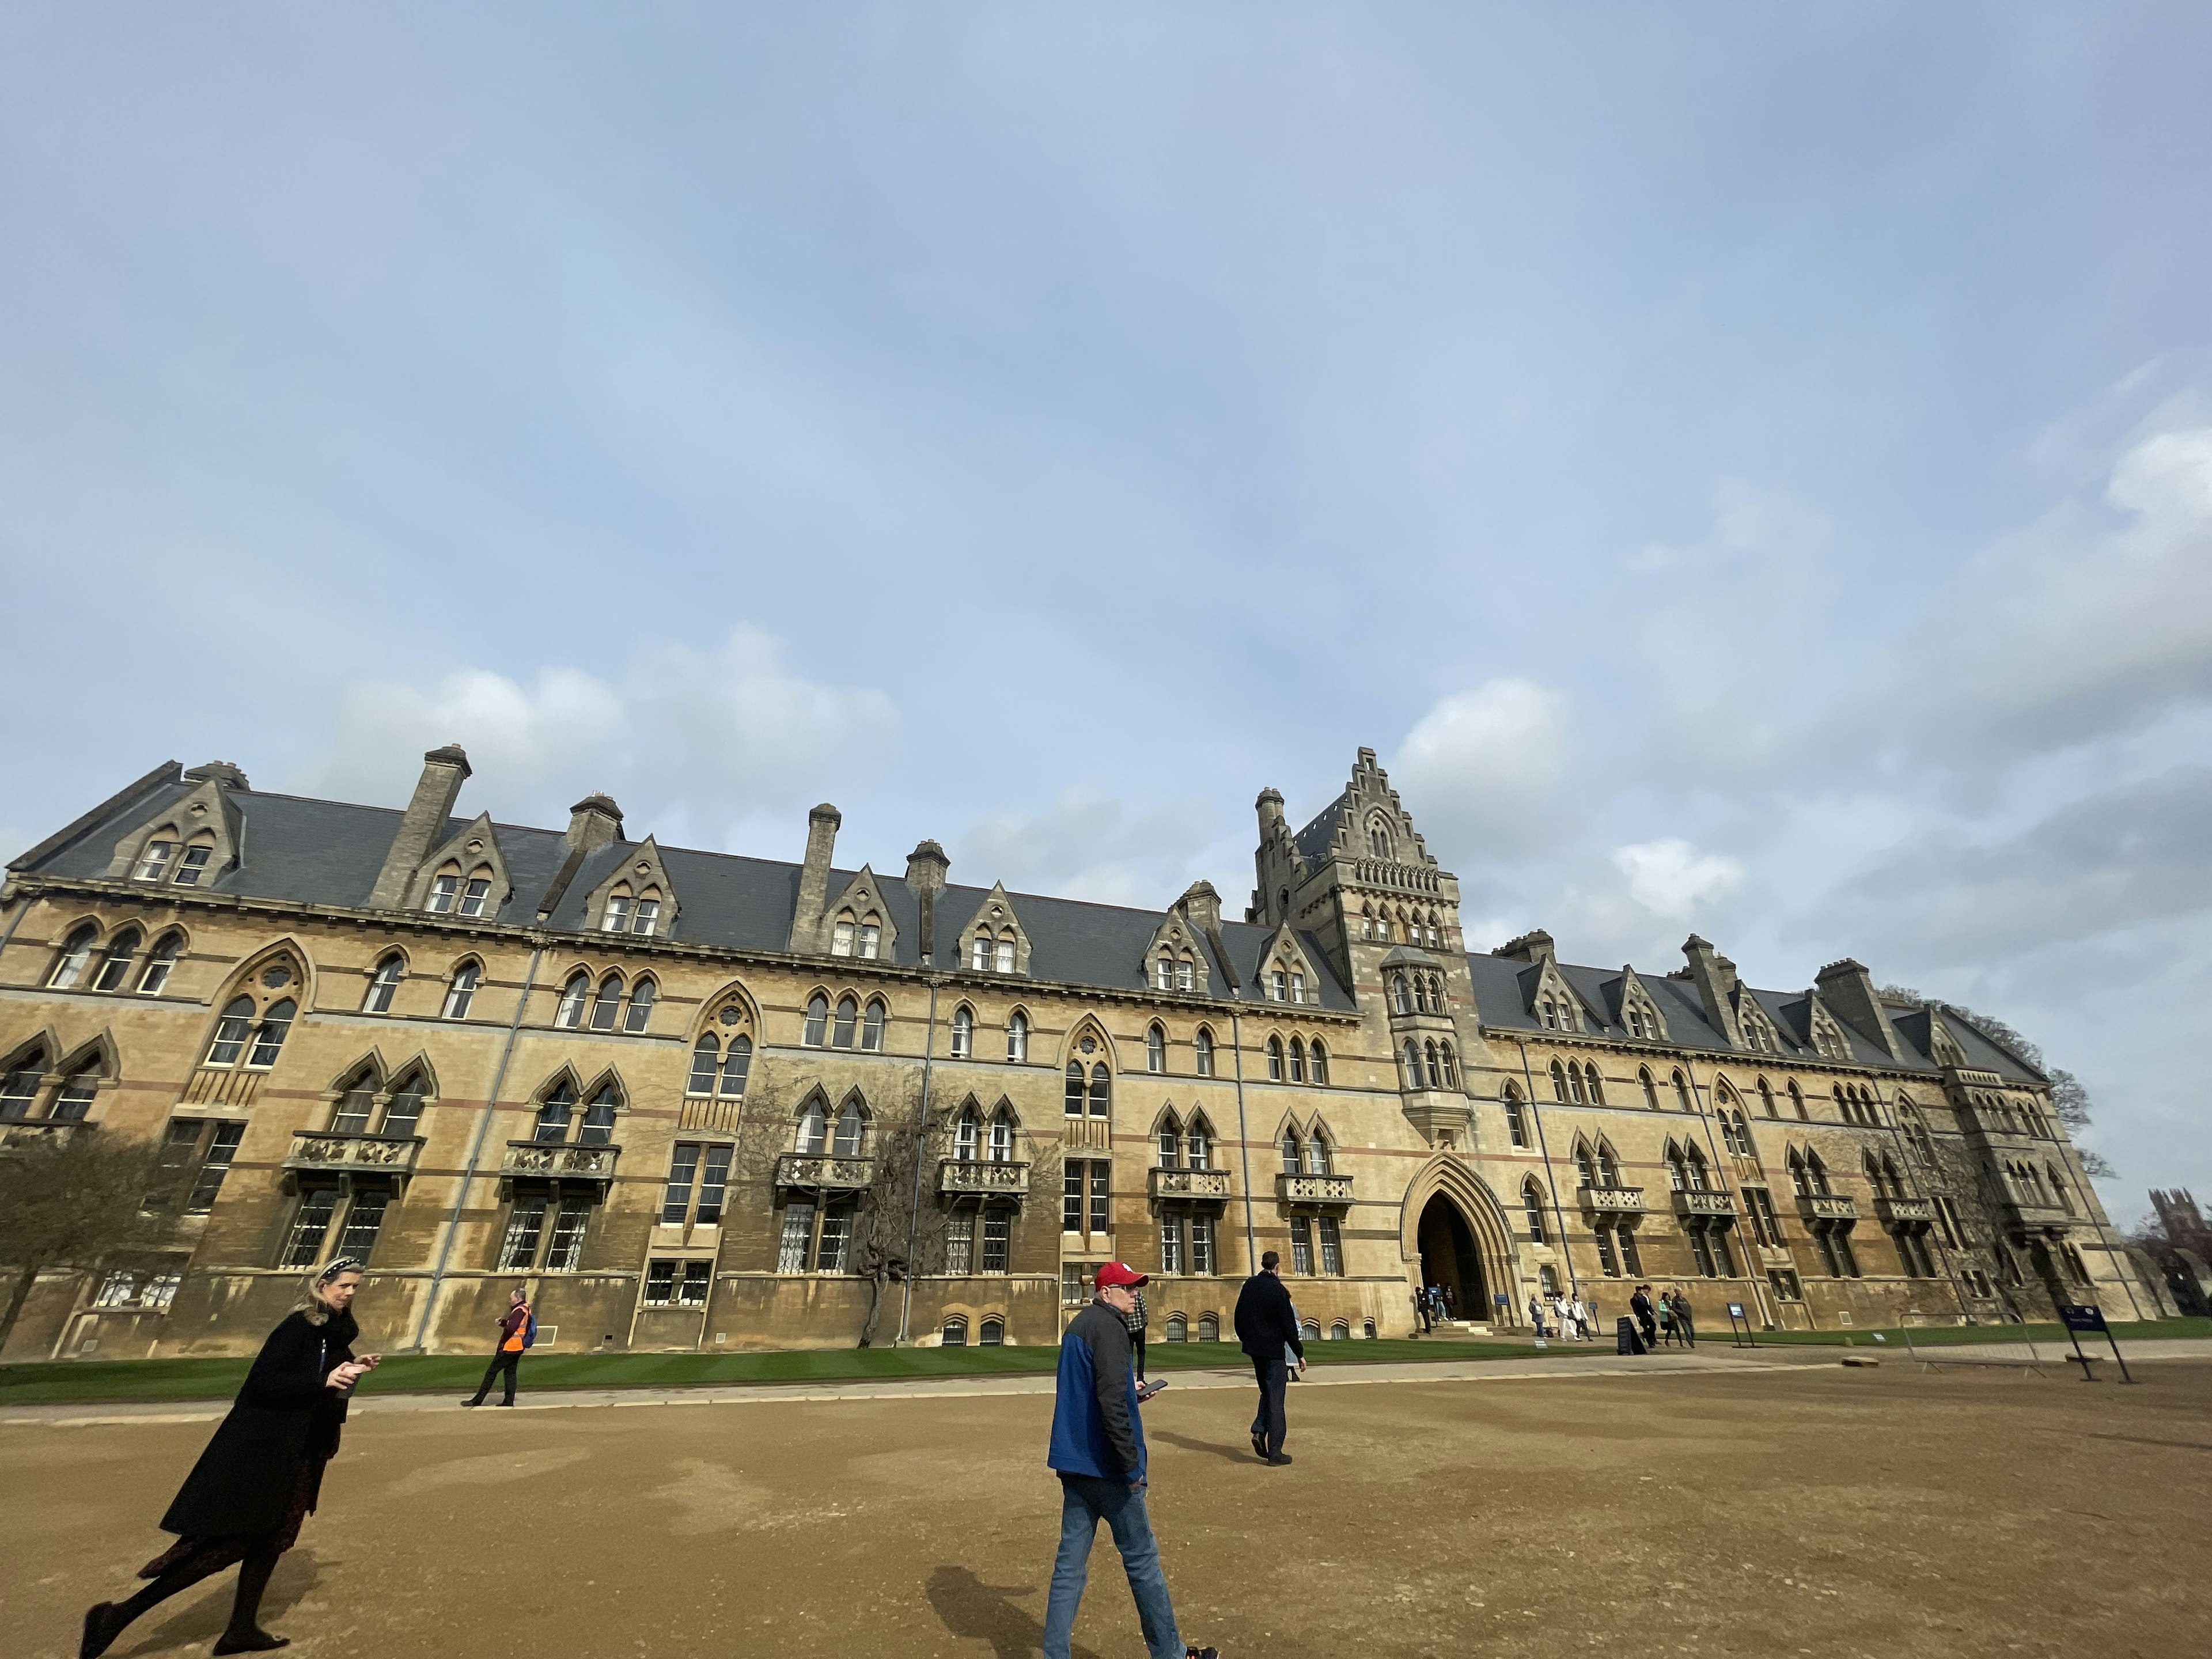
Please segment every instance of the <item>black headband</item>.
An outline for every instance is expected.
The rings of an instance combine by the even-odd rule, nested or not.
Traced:
[[[320,1270],[316,1276],[315,1283],[324,1285],[345,1272],[359,1272],[363,1265],[355,1258],[342,1256],[332,1261]]]

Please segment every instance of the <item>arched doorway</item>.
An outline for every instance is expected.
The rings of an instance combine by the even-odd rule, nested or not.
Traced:
[[[1476,1242],[1468,1219],[1449,1197],[1440,1192],[1431,1196],[1421,1212],[1417,1231],[1422,1284],[1444,1286],[1451,1291],[1451,1304],[1458,1319],[1486,1322],[1493,1317]]]

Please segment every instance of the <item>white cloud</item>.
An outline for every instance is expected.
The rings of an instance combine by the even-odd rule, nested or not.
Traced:
[[[1669,838],[1617,847],[1611,854],[1613,864],[1627,879],[1631,896],[1657,915],[1675,920],[1686,919],[1702,904],[1725,896],[1742,883],[1746,871],[1737,860],[1716,854],[1701,854],[1685,839]]]
[[[1455,845],[1478,852],[1526,845],[1541,834],[1541,810],[1559,777],[1570,737],[1567,701],[1562,694],[1524,678],[1498,678],[1437,702],[1410,730],[1389,766],[1394,781],[1416,809],[1417,823],[1432,842],[1441,835]]]
[[[880,690],[820,684],[789,670],[777,641],[757,629],[738,626],[716,650],[661,644],[638,653],[615,679],[570,665],[543,667],[527,682],[482,667],[455,670],[426,689],[396,684],[355,684],[343,694],[339,735],[310,784],[356,799],[390,799],[392,757],[446,742],[460,742],[501,813],[561,823],[569,801],[596,788],[616,795],[638,830],[647,819],[662,837],[721,845],[745,821],[811,804],[885,749],[899,726],[896,708]]]
[[[1160,909],[1181,895],[1206,864],[1212,829],[1211,815],[1203,805],[1168,804],[1133,813],[1121,802],[1094,789],[1070,788],[1060,794],[1051,809],[1040,814],[994,813],[980,819],[954,842],[952,879],[979,886],[1003,880],[1010,889]],[[1225,915],[1242,915],[1237,892],[1224,892]]]

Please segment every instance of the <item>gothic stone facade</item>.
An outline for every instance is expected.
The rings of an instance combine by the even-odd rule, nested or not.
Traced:
[[[944,852],[924,841],[898,875],[836,866],[836,811],[817,807],[797,865],[633,842],[611,800],[587,797],[563,833],[454,814],[469,763],[454,746],[433,751],[404,811],[257,793],[233,765],[159,768],[14,862],[0,900],[0,1139],[93,1134],[147,1142],[178,1226],[170,1255],[39,1281],[7,1358],[247,1352],[291,1299],[301,1265],[343,1251],[369,1263],[363,1322],[377,1347],[479,1348],[511,1285],[527,1282],[553,1349],[706,1350],[854,1343],[872,1301],[860,1240],[926,1237],[913,1284],[891,1286],[877,1340],[1050,1342],[1096,1262],[1123,1258],[1153,1273],[1155,1339],[1225,1337],[1238,1282],[1265,1249],[1283,1253],[1302,1318],[1322,1337],[1406,1334],[1417,1283],[1448,1285],[1463,1321],[1525,1328],[1531,1294],[1578,1290],[1613,1316],[1637,1280],[1686,1284],[1709,1325],[1734,1301],[1768,1328],[1997,1319],[2064,1300],[2131,1306],[2127,1270],[2037,1073],[1979,1031],[1929,1008],[1886,1004],[1859,963],[1836,962],[1803,992],[1757,991],[1696,936],[1672,974],[1568,965],[1544,933],[1473,952],[1461,938],[1455,878],[1439,866],[1368,750],[1328,808],[1294,833],[1273,789],[1258,797],[1257,890],[1240,922],[1202,881],[1157,913],[950,884]],[[878,1158],[890,1147],[921,1171],[915,1217],[893,1215]]]

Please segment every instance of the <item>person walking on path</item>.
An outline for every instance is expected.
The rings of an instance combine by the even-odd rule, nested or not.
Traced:
[[[1145,1297],[1140,1290],[1132,1293],[1132,1309],[1124,1316],[1124,1323],[1130,1335],[1135,1379],[1140,1385],[1146,1382],[1146,1334],[1147,1314]]]
[[[1150,1659],[1216,1659],[1216,1649],[1188,1647],[1180,1637],[1145,1501],[1148,1465],[1135,1385],[1128,1319],[1147,1277],[1117,1261],[1099,1267],[1095,1299],[1072,1320],[1061,1340],[1048,1462],[1060,1481],[1063,1495],[1061,1533],[1048,1595],[1042,1644],[1044,1659],[1069,1659],[1073,1628],[1087,1581],[1088,1564],[1100,1520],[1108,1523],[1131,1588]]]
[[[1289,1292],[1279,1279],[1279,1253],[1269,1249],[1261,1256],[1261,1271],[1244,1281],[1235,1310],[1234,1328],[1243,1352],[1252,1359],[1259,1390],[1259,1406],[1250,1431],[1254,1452],[1272,1466],[1287,1466],[1293,1461],[1282,1449],[1286,1437],[1285,1395],[1291,1357],[1302,1376],[1306,1364],[1303,1341]]]
[[[1686,1347],[1694,1349],[1695,1344],[1692,1310],[1686,1292],[1678,1287],[1674,1293],[1674,1311],[1677,1328]]]
[[[535,1322],[523,1288],[518,1287],[512,1291],[510,1307],[499,1321],[499,1336],[494,1354],[474,1396],[462,1403],[466,1407],[481,1407],[496,1376],[504,1375],[503,1397],[498,1404],[510,1408],[514,1405],[519,1361],[535,1338]]]
[[[1541,1301],[1536,1295],[1532,1294],[1529,1298],[1528,1307],[1536,1340],[1544,1340],[1547,1334]]]
[[[1574,1304],[1581,1340],[1588,1341],[1595,1340],[1596,1313],[1594,1304],[1585,1297],[1577,1297]]]
[[[1422,1286],[1416,1288],[1413,1297],[1419,1334],[1427,1334],[1431,1329],[1431,1323],[1427,1287]]]
[[[1639,1285],[1632,1297],[1631,1310],[1641,1329],[1646,1351],[1655,1350],[1657,1346],[1657,1326],[1649,1285]]]
[[[362,1277],[358,1262],[341,1256],[306,1279],[297,1307],[267,1337],[227,1416],[213,1435],[159,1524],[179,1541],[139,1571],[149,1583],[124,1601],[94,1604],[83,1616],[80,1659],[98,1659],[131,1622],[149,1608],[235,1563],[240,1567],[229,1622],[212,1650],[218,1655],[271,1650],[289,1644],[258,1626],[259,1603],[278,1558],[295,1543],[304,1518],[317,1507],[324,1468],[337,1450],[349,1394],[359,1378],[378,1364],[380,1355],[354,1358],[350,1345],[359,1333],[349,1308]]]
[[[1672,1291],[1661,1292],[1657,1300],[1657,1316],[1660,1327],[1662,1346],[1671,1347],[1675,1346],[1677,1336]]]

